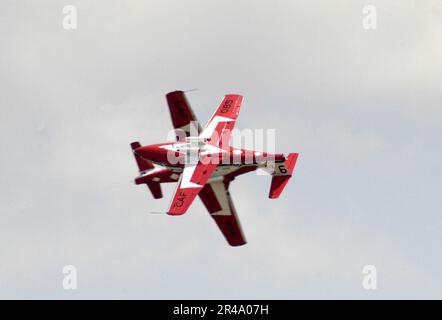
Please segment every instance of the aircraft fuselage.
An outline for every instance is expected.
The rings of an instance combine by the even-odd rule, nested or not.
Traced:
[[[223,172],[227,174],[232,170],[236,170],[238,167],[249,166],[265,167],[270,163],[277,163],[286,161],[283,154],[278,153],[274,154],[270,153],[231,147],[227,149],[222,149],[208,143],[202,144],[198,144],[193,141],[187,140],[183,142],[169,142],[144,146],[138,148],[133,151],[145,160],[147,160],[176,172],[180,172],[186,163],[193,161],[196,163],[201,159],[209,162],[218,164],[217,173]]]

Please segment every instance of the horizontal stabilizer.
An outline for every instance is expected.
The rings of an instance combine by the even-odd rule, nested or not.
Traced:
[[[155,199],[158,199],[163,197],[161,188],[160,183],[151,181],[152,182],[147,182],[147,186],[148,186],[152,194]]]
[[[285,162],[280,164],[276,164],[274,175],[272,179],[271,186],[269,194],[269,198],[274,199],[278,198],[281,194],[288,182],[292,176],[296,162],[298,157],[298,153],[292,153],[288,155],[288,156]]]

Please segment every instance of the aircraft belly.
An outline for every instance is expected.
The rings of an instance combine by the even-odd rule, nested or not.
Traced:
[[[237,170],[245,166],[250,166],[249,164],[231,165],[224,165],[220,164],[212,175],[212,177],[217,177],[226,175],[236,171]]]

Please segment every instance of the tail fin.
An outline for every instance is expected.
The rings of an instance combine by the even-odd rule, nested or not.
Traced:
[[[274,199],[278,198],[281,194],[288,182],[292,176],[296,162],[298,157],[298,153],[290,153],[284,163],[277,164],[275,167],[274,175],[272,179],[269,195],[269,198]]]

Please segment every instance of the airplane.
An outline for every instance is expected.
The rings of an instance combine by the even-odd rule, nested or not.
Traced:
[[[176,136],[176,142],[168,142],[143,146],[138,142],[130,143],[139,171],[139,176],[135,178],[135,184],[146,184],[155,199],[162,198],[161,183],[177,182],[177,187],[167,214],[175,216],[184,214],[198,195],[226,239],[231,246],[240,246],[246,244],[246,240],[229,192],[229,185],[237,176],[262,168],[272,175],[269,198],[274,199],[278,198],[292,176],[298,157],[298,153],[290,153],[286,156],[280,153],[273,154],[265,152],[235,148],[230,145],[231,133],[239,114],[243,99],[242,95],[234,94],[226,94],[203,130],[199,124],[183,91],[175,91],[165,94]]]

